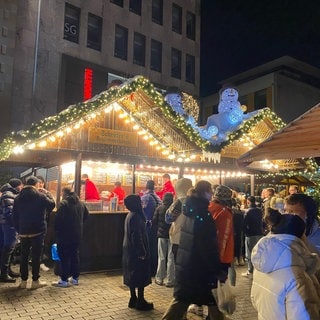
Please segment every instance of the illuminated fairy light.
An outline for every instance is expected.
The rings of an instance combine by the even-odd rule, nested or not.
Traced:
[[[49,139],[51,142],[55,142],[56,140],[56,139],[53,135],[49,137]]]
[[[13,153],[16,154],[22,154],[24,152],[24,148],[21,146],[15,146],[13,149]]]
[[[44,139],[43,141],[40,141],[38,145],[40,146],[38,147],[44,147],[48,144],[47,143]]]
[[[140,128],[140,126],[136,124],[133,126],[133,130],[139,130]]]

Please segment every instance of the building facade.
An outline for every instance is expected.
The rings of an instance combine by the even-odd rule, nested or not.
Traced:
[[[228,86],[237,88],[239,92],[239,100],[241,104],[246,106],[248,111],[256,110],[268,107],[280,117],[284,122],[288,123],[302,114],[320,101],[320,69],[288,56],[285,56],[229,78],[220,82],[222,88]],[[202,119],[207,119],[207,117],[213,113],[217,113],[217,106],[219,102],[219,93],[209,96],[202,99]]]
[[[150,1],[134,0],[67,0],[33,1],[17,0],[5,0],[0,3],[1,40],[0,55],[0,102],[3,113],[0,122],[0,136],[12,130],[16,131],[29,127],[32,122],[36,122],[48,116],[53,115],[70,105],[89,99],[100,92],[107,89],[114,80],[124,80],[140,74],[149,79],[158,89],[165,90],[171,87],[176,87],[196,97],[199,96],[200,74],[200,0],[154,0]]]

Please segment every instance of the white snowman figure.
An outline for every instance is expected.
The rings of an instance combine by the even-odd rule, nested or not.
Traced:
[[[238,99],[238,91],[234,88],[229,88],[223,89],[220,95],[220,100],[218,106],[218,114],[211,115],[207,120],[206,129],[207,131],[212,127],[217,127],[217,135],[209,139],[212,144],[219,144],[222,142],[226,141],[228,132],[234,131],[243,121],[246,118],[241,107],[241,105]]]

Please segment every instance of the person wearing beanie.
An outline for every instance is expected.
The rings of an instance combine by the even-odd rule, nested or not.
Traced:
[[[270,233],[259,240],[252,252],[252,262],[254,266],[253,281],[251,291],[251,300],[254,307],[257,310],[259,319],[275,319],[279,320],[292,319],[319,319],[320,301],[320,285],[315,275],[320,269],[320,259],[318,255],[310,252],[304,241],[300,238],[304,235],[304,231],[306,226],[304,222],[298,215],[288,214],[281,214],[279,211],[269,208],[267,212],[266,220],[270,226]]]
[[[162,203],[161,199],[156,194],[154,190],[155,188],[155,184],[153,180],[148,180],[146,183],[146,189],[141,198],[142,205],[144,214],[146,218],[147,229],[150,252],[151,276],[155,276],[157,270],[158,258],[158,248],[157,229],[152,223],[153,216],[156,208]]]
[[[181,178],[176,181],[175,186],[176,198],[172,204],[166,212],[165,219],[166,223],[170,224],[171,226],[169,230],[169,236],[172,247],[174,258],[176,261],[176,257],[180,239],[181,221],[179,217],[182,211],[183,204],[187,196],[187,192],[192,188],[192,181],[187,178]]]
[[[218,185],[215,189],[213,196],[213,200],[209,203],[209,211],[215,221],[217,229],[220,258],[220,260],[227,271],[233,261],[234,257],[234,238],[233,225],[232,202],[232,191],[229,187],[222,185]]]
[[[52,211],[55,206],[55,201],[45,193],[40,192],[38,189],[39,180],[34,176],[26,178],[26,184],[22,189],[15,199],[14,202],[12,214],[14,226],[16,229],[19,235],[21,243],[21,258],[20,265],[21,281],[19,288],[24,289],[27,287],[27,283],[29,270],[29,257],[31,251],[32,253],[32,283],[31,288],[36,289],[45,286],[45,282],[39,280],[40,276],[39,272],[41,255],[47,226],[46,221],[46,212]]]
[[[245,251],[248,267],[246,272],[241,274],[242,276],[250,278],[252,277],[254,267],[251,261],[251,255],[253,248],[256,244],[263,236],[264,231],[263,222],[263,213],[261,209],[256,206],[256,200],[254,196],[249,196],[247,199],[247,204],[248,208],[244,216],[244,223],[243,228],[245,236]]]
[[[143,311],[153,310],[153,304],[146,301],[144,297],[144,288],[150,284],[151,284],[150,261],[150,253],[148,243],[146,228],[146,219],[144,215],[141,202],[141,198],[137,195],[129,195],[124,200],[124,204],[129,211],[128,215],[126,217],[124,227],[123,252],[122,259],[122,263],[124,284],[130,288],[130,299],[127,307]]]
[[[0,190],[1,194],[0,203],[1,214],[0,215],[0,225],[2,240],[3,245],[1,249],[1,253],[0,278],[0,282],[14,283],[17,280],[14,278],[19,276],[19,274],[15,274],[10,268],[10,262],[11,256],[14,250],[17,240],[17,233],[14,227],[12,216],[12,212],[14,200],[21,190],[23,186],[21,180],[16,178],[11,178],[9,182],[2,186]]]
[[[173,202],[173,193],[166,193],[163,198],[163,203],[156,208],[152,221],[152,224],[157,228],[158,246],[158,262],[157,271],[155,277],[155,283],[159,285],[163,285],[165,277],[167,280],[166,287],[173,287],[174,283],[174,259],[172,249],[172,245],[169,239],[169,233],[170,225],[165,222],[165,216],[166,212],[169,207]]]

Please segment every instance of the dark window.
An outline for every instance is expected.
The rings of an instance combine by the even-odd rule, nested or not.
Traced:
[[[89,13],[88,16],[88,20],[87,41],[87,47],[100,51],[101,49],[102,28],[102,18],[93,14]]]
[[[243,95],[245,96],[239,96],[238,100],[242,106],[243,105],[248,106],[248,100],[249,102],[248,95]]]
[[[254,93],[254,109],[256,110],[261,109],[267,106],[267,91],[265,88]]]
[[[195,57],[191,55],[187,54],[186,55],[186,81],[190,83],[195,83]]]
[[[172,7],[172,30],[180,34],[182,33],[182,7],[179,6],[175,4],[173,4]]]
[[[80,11],[81,13],[80,8],[78,8],[67,3],[65,5],[65,10],[64,31],[64,39],[65,39],[72,42],[78,43],[79,41],[79,37]]]
[[[129,10],[134,13],[140,15],[141,15],[141,0],[130,0],[129,5]]]
[[[151,56],[150,69],[156,71],[161,72],[162,70],[162,43],[158,41],[151,39]]]
[[[133,58],[133,63],[136,64],[143,66],[145,66],[145,54],[146,40],[145,36],[139,33],[134,33],[134,39]]]
[[[127,60],[128,42],[128,29],[119,25],[116,25],[115,28],[115,39],[114,56],[124,60]]]
[[[187,12],[186,19],[186,34],[187,38],[192,39],[190,40],[195,40],[196,19],[195,14],[191,13],[192,12]]]
[[[181,79],[181,51],[176,49],[172,48],[171,53],[171,76],[175,78]]]
[[[162,25],[163,23],[163,0],[152,0],[152,21],[158,24]]]
[[[110,2],[122,7],[123,7],[123,0],[110,0]]]

